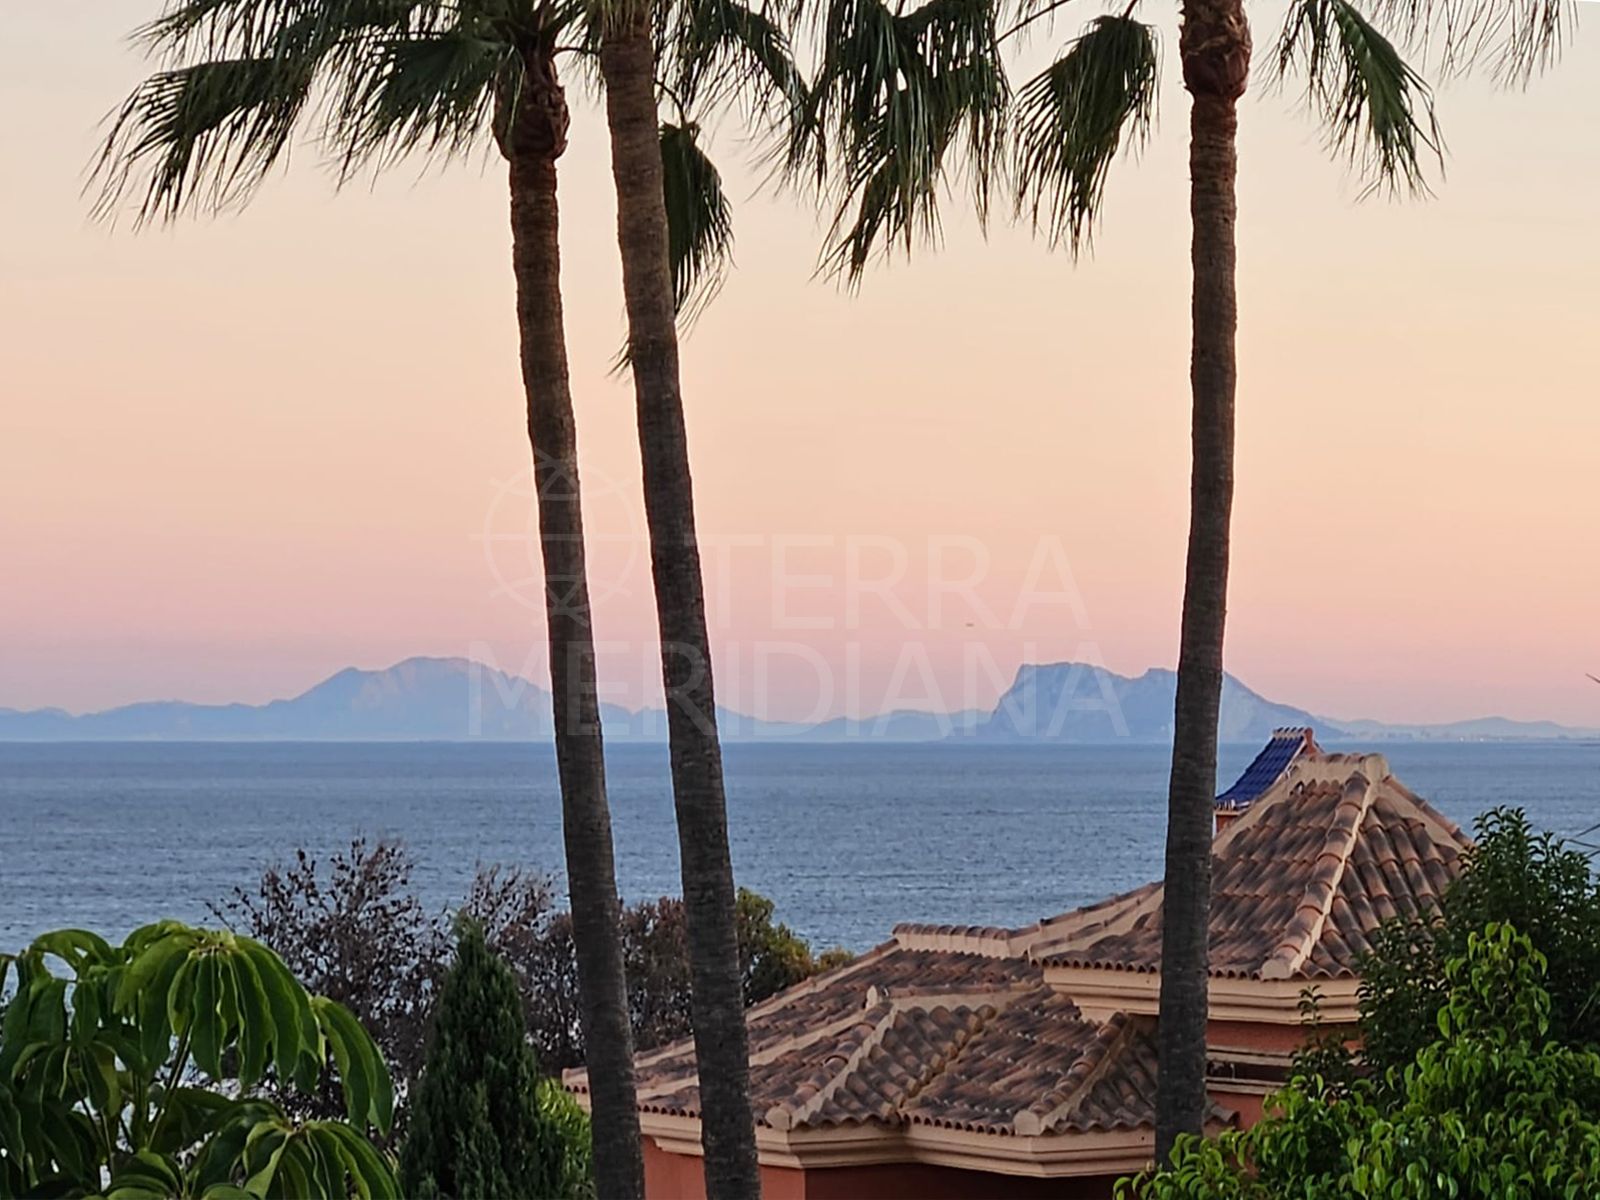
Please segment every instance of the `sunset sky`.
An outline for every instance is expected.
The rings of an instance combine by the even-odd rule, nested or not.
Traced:
[[[1,46],[0,238],[0,706],[95,709],[146,697],[258,701],[297,692],[344,665],[379,667],[413,654],[471,655],[537,674],[544,660],[517,360],[503,166],[496,160],[400,171],[338,192],[308,144],[244,212],[144,231],[93,224],[81,191],[105,116],[147,69],[123,38],[156,1],[58,0],[11,9]],[[822,226],[809,198],[770,194],[734,126],[713,143],[737,204],[737,270],[685,343],[684,381],[724,703],[775,718],[990,703],[1020,662],[1092,657],[1125,674],[1175,663],[1188,482],[1186,100],[1175,78],[1175,29],[1168,29],[1161,124],[1143,159],[1118,162],[1093,257],[1079,265],[1002,221],[986,237],[953,202],[941,249],[874,268],[855,295],[814,273]],[[1360,200],[1361,183],[1328,157],[1296,97],[1258,86],[1242,114],[1239,449],[1228,669],[1266,696],[1337,716],[1432,722],[1492,713],[1600,726],[1600,552],[1600,37],[1597,5],[1559,67],[1521,94],[1466,80],[1440,90],[1449,166],[1430,201]],[[591,96],[573,79],[574,131],[562,168],[566,305],[606,681],[629,704],[650,698],[654,630],[629,382],[609,373],[623,330],[605,131]],[[1252,9],[1263,63],[1281,9]]]

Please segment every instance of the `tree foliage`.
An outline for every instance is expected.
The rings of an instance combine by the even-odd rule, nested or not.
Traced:
[[[1128,17],[1102,16],[1051,65],[1022,88],[1015,104],[1013,165],[1018,213],[1026,212],[1035,228],[1048,231],[1051,242],[1068,244],[1075,253],[1082,245],[1101,202],[1110,167],[1127,138],[1136,148],[1148,138],[1155,112],[1159,79],[1159,53],[1154,30]]]
[[[667,897],[626,907],[621,915],[630,1015],[637,1050],[643,1052],[692,1034],[690,973],[686,916],[682,900]],[[545,1066],[552,1070],[581,1065],[586,1058],[577,1011],[576,970],[569,917],[564,912],[551,921],[545,937],[530,956],[511,956],[511,964],[524,981],[524,995],[537,1001],[530,1006],[530,1027]],[[736,899],[736,918],[745,1000],[749,1006],[809,977],[850,960],[848,952],[835,948],[818,955],[784,924],[773,922],[774,902],[742,887]]]
[[[1321,120],[1329,146],[1356,166],[1372,187],[1401,186],[1417,192],[1426,190],[1423,167],[1428,155],[1442,159],[1443,145],[1428,83],[1404,59],[1399,49],[1347,0],[1298,0],[1291,7],[1277,46],[1275,69],[1280,78],[1303,75],[1307,103]]]
[[[104,1195],[120,1200],[172,1197],[383,1197],[399,1195],[388,1162],[366,1137],[388,1129],[393,1105],[392,1084],[382,1056],[359,1022],[337,1002],[308,992],[272,950],[253,939],[164,921],[136,930],[118,947],[85,930],[66,930],[42,936],[20,955],[0,955],[0,995],[15,987],[0,1023],[0,1196]],[[284,1089],[310,1089],[332,1062],[342,1082],[343,1117],[298,1122],[255,1090],[272,1080]]]
[[[402,844],[359,840],[322,862],[301,850],[289,865],[268,867],[254,890],[241,889],[213,911],[225,923],[272,947],[309,986],[347,1005],[370,1031],[392,1065],[397,1083],[396,1126],[403,1130],[408,1119],[406,1097],[421,1071],[432,1007],[453,953],[450,915],[428,910],[413,889],[414,858]],[[571,917],[557,909],[548,880],[535,874],[496,866],[479,869],[460,910],[480,924],[489,947],[513,971],[523,1003],[523,1017],[542,1069],[553,1073],[585,1063]],[[637,1049],[650,1049],[691,1033],[687,934],[683,902],[673,897],[626,906],[621,915],[630,1015]],[[774,902],[749,890],[740,890],[737,917],[746,1002],[752,1004],[850,957],[841,949],[815,955],[806,941],[774,918]],[[275,1095],[288,1110],[309,1117],[338,1112],[338,1081],[331,1071],[314,1091]]]
[[[810,179],[830,191],[835,204],[826,265],[857,279],[875,254],[898,245],[909,251],[919,236],[932,237],[939,231],[937,199],[946,174],[966,167],[980,208],[986,207],[992,172],[998,160],[1009,90],[996,36],[997,5],[988,0],[930,0],[910,6],[874,0],[828,0],[812,8],[821,54],[807,100],[805,120],[794,123],[787,166],[794,179]]]
[[[1586,856],[1550,834],[1533,831],[1522,809],[1494,809],[1477,819],[1475,844],[1465,855],[1462,872],[1442,896],[1438,913],[1416,920],[1395,919],[1381,927],[1362,965],[1361,1021],[1365,1066],[1378,1082],[1409,1064],[1437,1033],[1437,1018],[1450,992],[1446,964],[1465,955],[1470,940],[1490,923],[1511,924],[1530,938],[1548,963],[1544,985],[1551,998],[1549,1036],[1565,1044],[1600,1048],[1600,888]]]
[[[1587,857],[1548,833],[1534,832],[1522,810],[1496,809],[1480,817],[1459,877],[1444,891],[1438,910],[1413,919],[1397,918],[1379,928],[1361,965],[1360,1051],[1352,1053],[1338,1031],[1315,1034],[1296,1062],[1296,1078],[1274,1100],[1273,1118],[1246,1132],[1187,1142],[1171,1170],[1144,1182],[1135,1192],[1161,1200],[1202,1195],[1222,1197],[1447,1196],[1562,1197],[1600,1195],[1600,887]]]
[[[1467,937],[1464,953],[1446,962],[1446,1000],[1437,1014],[1434,1035],[1386,1090],[1368,1078],[1335,1095],[1320,1076],[1299,1076],[1271,1102],[1268,1118],[1246,1131],[1230,1131],[1215,1139],[1181,1138],[1169,1170],[1121,1185],[1119,1194],[1155,1200],[1265,1200],[1291,1195],[1306,1200],[1342,1200],[1347,1197],[1431,1200],[1435,1197],[1502,1197],[1506,1200],[1575,1200],[1600,1191],[1600,1052],[1552,1040],[1552,997],[1546,985],[1548,963],[1529,938],[1507,924],[1493,923]]]
[[[414,860],[400,843],[357,839],[322,862],[301,848],[289,863],[267,866],[254,889],[236,888],[232,896],[211,910],[222,923],[271,947],[307,986],[348,1008],[371,1033],[397,1080],[396,1134],[405,1131],[407,1093],[422,1068],[433,1006],[452,955],[453,938],[449,914],[428,910],[412,888]],[[461,910],[481,924],[492,946],[501,951],[527,944],[550,918],[553,905],[545,878],[520,872],[488,867],[477,872]],[[287,1111],[303,1117],[327,1117],[340,1112],[341,1093],[336,1069],[330,1063],[309,1091],[268,1080],[268,1092]]]
[[[252,0],[168,0],[160,16],[139,29],[136,40],[161,64],[115,111],[96,168],[99,215],[110,216],[130,204],[139,223],[241,206],[304,137],[320,145],[345,181],[369,165],[385,168],[407,157],[458,159],[506,141],[521,93],[564,52],[589,61],[598,50],[597,6],[565,0],[530,5],[494,0],[320,0],[315,4]],[[713,294],[728,265],[732,239],[729,203],[698,136],[698,120],[732,97],[743,97],[751,119],[781,124],[800,111],[805,93],[784,26],[765,10],[730,0],[664,0],[658,6],[660,91],[676,105],[675,121],[661,125],[673,270],[679,310],[686,319]]]
[[[1018,88],[1009,79],[1027,37],[1043,31],[1072,8],[1065,0],[813,0],[800,6],[817,31],[818,59],[786,160],[791,177],[822,188],[833,213],[822,262],[855,281],[875,255],[939,234],[938,206],[946,186],[970,181],[980,217],[987,213],[992,183],[1008,192],[1015,212],[1053,243],[1082,250],[1101,213],[1111,166],[1119,153],[1142,146],[1151,128],[1158,81],[1158,37],[1153,12],[1135,1],[1111,13],[1095,13],[1064,38],[1049,63]],[[1350,163],[1371,190],[1426,191],[1429,163],[1442,163],[1444,150],[1430,86],[1417,65],[1431,59],[1445,74],[1485,66],[1504,82],[1522,83],[1553,62],[1575,17],[1571,0],[1291,0],[1271,56],[1271,81],[1299,86],[1332,154]]]
[[[408,1197],[530,1197],[553,1200],[584,1196],[591,1190],[586,1119],[574,1101],[550,1079],[541,1080],[533,1048],[526,1037],[517,982],[510,969],[489,950],[481,925],[469,918],[461,918],[453,966],[445,978],[434,1017],[428,1056],[414,1097],[412,1121],[401,1155],[401,1178]]]

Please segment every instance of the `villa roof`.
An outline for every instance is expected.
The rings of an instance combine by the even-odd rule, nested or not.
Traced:
[[[753,1101],[757,1112],[775,1126],[837,1124],[877,1114],[891,1093],[896,1061],[903,1071],[911,1047],[950,1054],[996,1013],[1021,996],[1043,988],[1042,968],[1025,960],[986,959],[978,956],[903,950],[892,940],[837,970],[802,983],[751,1009],[747,1015]],[[698,1116],[699,1104],[693,1044],[685,1039],[637,1060],[639,1107],[645,1112]],[[568,1082],[582,1092],[588,1083],[582,1072],[573,1072]]]
[[[752,1094],[760,1126],[789,1137],[853,1125],[906,1134],[920,1128],[1062,1145],[1065,1137],[1152,1128],[1156,1062],[1152,982],[1159,969],[1163,889],[1154,883],[1100,903],[1020,928],[900,925],[891,940],[845,966],[776,995],[748,1011]],[[1269,991],[1272,1004],[1294,1009],[1300,980],[1351,980],[1371,932],[1387,917],[1428,909],[1455,875],[1467,841],[1459,829],[1393,779],[1381,756],[1323,754],[1307,736],[1279,776],[1214,842],[1210,943],[1212,976]],[[692,1043],[686,1041],[640,1057],[637,1063],[640,1111],[669,1117],[698,1118],[699,1102]],[[582,1071],[568,1073],[567,1086],[582,1094],[588,1087]],[[1217,1107],[1211,1120],[1225,1122],[1232,1114]]]
[[[1003,1136],[1140,1129],[1152,1125],[1156,1050],[1151,1020],[1121,1013],[1103,1021],[1088,1020],[1071,999],[1044,985],[1041,966],[1024,958],[1005,959],[904,948],[890,941],[846,966],[754,1007],[749,1014],[751,1091],[758,1124],[785,1131],[869,1124],[890,1128],[917,1125]],[[699,1117],[700,1109],[692,1043],[683,1042],[638,1059],[640,1111],[667,1116]],[[588,1079],[582,1071],[567,1074],[568,1087],[586,1093]],[[1222,1123],[1232,1115],[1218,1108],[1212,1119]]]
[[[1392,778],[1382,757],[1320,754],[1297,760],[1279,785],[1218,837],[1214,848],[1210,929],[1210,968],[1213,975],[1271,980],[1353,977],[1372,931],[1391,916],[1413,916],[1433,907],[1459,868],[1459,855],[1469,842],[1458,828]],[[1063,920],[1030,943],[1030,954],[1051,965],[1153,972],[1159,970],[1162,906],[1159,886],[1132,892],[1097,907],[1092,921]]]

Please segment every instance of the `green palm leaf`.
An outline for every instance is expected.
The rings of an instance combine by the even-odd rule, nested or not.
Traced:
[[[1576,22],[1576,7],[1572,0],[1374,0],[1369,9],[1374,20],[1396,30],[1408,45],[1435,53],[1447,73],[1464,73],[1486,66],[1501,82],[1521,84],[1555,62]]]
[[[498,89],[515,90],[521,67],[511,46],[488,31],[467,24],[409,36],[377,38],[362,72],[353,73],[339,105],[333,136],[343,144],[345,173],[364,160],[377,159],[382,166],[413,151],[458,155],[471,151],[486,130]]]
[[[733,237],[731,207],[722,188],[720,174],[698,143],[699,126],[664,124],[660,131],[670,259],[675,303],[681,319],[691,320],[719,290],[731,261]]]
[[[116,114],[96,172],[102,186],[96,214],[107,216],[142,176],[146,180],[137,210],[137,221],[174,217],[196,208],[222,209],[241,203],[286,151],[295,125],[309,101],[316,64],[290,58],[237,58],[205,61],[157,73],[144,81]]]
[[[817,184],[834,189],[836,208],[825,265],[857,278],[874,252],[899,244],[909,250],[919,236],[934,238],[938,232],[937,197],[947,178],[964,170],[971,176],[980,212],[984,210],[1002,133],[1008,92],[994,27],[994,10],[987,0],[933,0],[903,13],[877,0],[832,0],[821,16],[822,60],[808,105],[809,120],[799,127],[789,149],[788,168],[795,178],[813,171]]]
[[[96,215],[109,216],[129,195],[135,196],[137,220],[170,219],[192,210],[220,210],[242,203],[288,152],[297,128],[315,122],[322,140],[340,153],[345,172],[370,156],[399,156],[414,150],[461,152],[484,130],[497,85],[514,78],[517,39],[555,36],[542,21],[571,19],[579,6],[571,0],[530,10],[499,0],[176,0],[160,18],[143,28],[138,37],[169,65],[142,83],[115,114],[94,175],[100,192]]]
[[[782,24],[767,10],[751,8],[734,0],[680,0],[671,13],[667,53],[662,57],[671,92],[686,113],[700,107],[714,107],[732,94],[746,96],[754,109],[776,106],[781,117],[792,121],[803,108],[806,92],[802,74],[795,63],[790,40]]]
[[[1307,103],[1324,123],[1330,148],[1346,157],[1369,180],[1370,188],[1403,186],[1417,192],[1426,191],[1422,160],[1425,151],[1442,160],[1442,142],[1428,85],[1397,51],[1347,0],[1297,0],[1289,12],[1275,55],[1275,70],[1280,79],[1299,71],[1305,75]]]
[[[1148,138],[1156,108],[1159,79],[1159,52],[1156,31],[1130,17],[1101,17],[1053,63],[1019,90],[1015,106],[1013,166],[1016,188],[1016,209],[1057,244],[1066,243],[1076,254],[1084,243],[1099,212],[1111,163],[1125,143],[1139,148]]]

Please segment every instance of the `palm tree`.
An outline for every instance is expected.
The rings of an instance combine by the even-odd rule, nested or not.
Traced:
[[[165,62],[117,111],[100,163],[100,214],[111,215],[131,193],[141,222],[242,203],[280,159],[303,124],[338,150],[343,180],[367,162],[384,167],[409,154],[465,156],[491,138],[508,165],[513,254],[523,373],[546,585],[546,615],[565,847],[592,1093],[597,1194],[622,1198],[642,1196],[643,1173],[596,679],[595,653],[585,563],[575,426],[568,372],[560,284],[557,164],[566,146],[570,112],[557,70],[559,55],[595,53],[588,8],[572,0],[174,0],[162,16],[139,32],[144,45]],[[665,160],[675,223],[669,268],[683,302],[710,294],[726,261],[731,232],[718,174],[701,152],[685,110],[683,124],[648,130],[658,189]],[[786,44],[732,0],[716,0],[723,26],[717,37],[680,36],[678,69],[683,78],[716,80],[741,60],[737,37],[750,30],[769,35],[749,56],[781,71]]]
[[[699,1085],[705,1187],[708,1200],[746,1200],[760,1195],[736,919],[736,897],[728,835],[724,782],[680,376],[676,318],[682,293],[673,278],[668,203],[672,195],[657,145],[657,75],[652,6],[642,0],[624,0],[609,7],[603,22],[600,70],[604,79],[628,327],[627,354],[633,377],[668,721],[671,767],[691,968],[691,1003]],[[678,27],[706,31],[692,36],[713,39],[722,21],[715,2],[686,0],[691,16]],[[693,95],[698,80],[692,74],[678,79],[674,96]]]
[[[1077,254],[1102,206],[1107,171],[1120,150],[1148,137],[1159,82],[1157,30],[1136,18],[1141,0],[1092,21],[1043,71],[1013,92],[1004,73],[1007,44],[1068,5],[1066,0],[927,0],[914,7],[877,0],[818,0],[822,51],[804,128],[791,144],[789,168],[831,192],[836,209],[826,260],[855,281],[875,253],[937,232],[937,189],[960,167],[970,172],[979,213],[986,214],[993,184],[1003,174],[1016,214]],[[1178,0],[1183,81],[1191,97],[1192,455],[1190,517],[1169,794],[1159,1032],[1158,1160],[1164,1161],[1178,1133],[1200,1131],[1204,1114],[1211,830],[1223,656],[1233,482],[1236,296],[1236,108],[1248,82],[1253,44],[1242,0]],[[1443,154],[1428,84],[1352,0],[1293,0],[1272,58],[1275,76],[1303,75],[1308,103],[1324,125],[1331,148],[1364,172],[1373,186],[1424,192],[1424,161]],[[1570,18],[1570,0],[1373,0],[1374,18],[1397,28],[1401,44],[1436,50],[1446,71],[1488,62],[1504,80],[1522,82],[1553,59]]]

